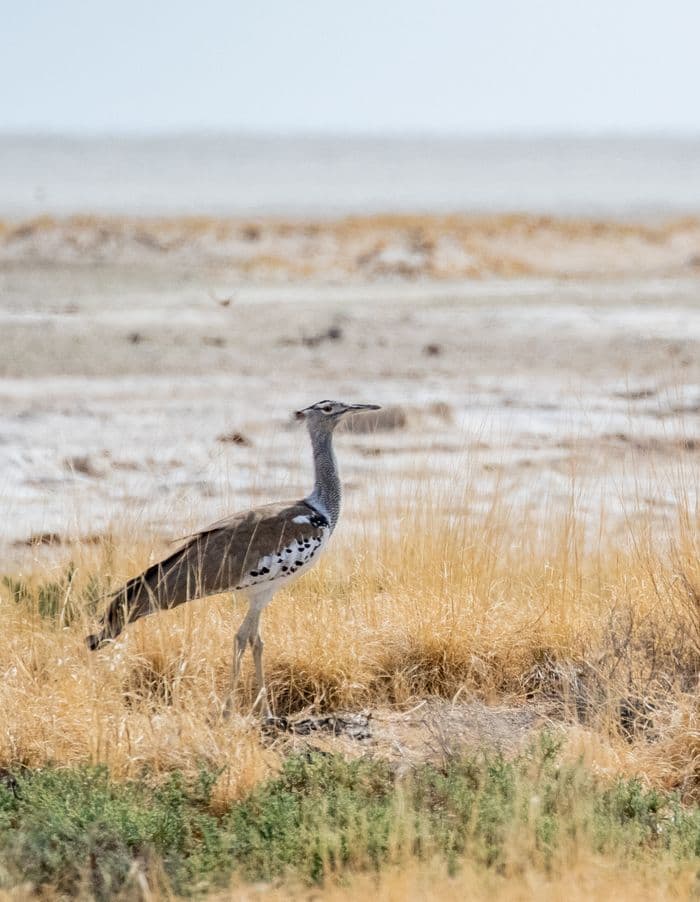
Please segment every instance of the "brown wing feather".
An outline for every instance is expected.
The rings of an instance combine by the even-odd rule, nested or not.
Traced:
[[[113,595],[101,619],[99,633],[86,637],[89,649],[97,649],[106,641],[119,635],[129,623],[160,610],[172,608],[191,600],[218,593],[245,587],[246,576],[264,555],[274,554],[291,541],[317,531],[319,527],[307,522],[294,523],[294,518],[307,518],[315,512],[303,502],[271,504],[230,517],[195,535],[176,551],[129,581]]]

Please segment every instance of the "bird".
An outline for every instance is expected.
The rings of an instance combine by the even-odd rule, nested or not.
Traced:
[[[249,644],[254,660],[256,692],[253,708],[259,707],[264,719],[271,719],[263,668],[263,643],[260,633],[260,616],[279,589],[299,577],[317,563],[338,523],[341,506],[342,490],[333,444],[333,434],[338,425],[350,415],[381,409],[377,404],[350,404],[328,399],[296,411],[295,418],[306,423],[312,447],[315,480],[312,492],[301,500],[267,504],[229,516],[188,537],[176,551],[131,579],[112,595],[99,622],[99,631],[86,637],[87,648],[94,651],[116,639],[129,624],[152,613],[173,608],[191,600],[226,592],[241,593],[248,602],[248,609],[234,639],[229,690],[222,712],[226,719],[232,712],[243,655]]]

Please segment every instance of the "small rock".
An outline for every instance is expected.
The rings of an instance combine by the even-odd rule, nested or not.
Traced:
[[[63,544],[63,539],[61,535],[55,532],[41,532],[39,533],[33,533],[25,539],[16,541],[14,546],[25,546],[32,547],[42,545],[59,545]]]
[[[229,433],[225,433],[217,437],[217,441],[221,443],[228,443],[246,447],[251,447],[253,443],[248,437],[237,431],[234,431]]]
[[[442,352],[442,346],[436,343],[430,343],[425,345],[423,349],[423,353],[427,356],[439,356]]]
[[[105,469],[93,461],[91,457],[87,455],[78,455],[64,460],[64,467],[72,472],[81,474],[95,478],[105,476]]]
[[[302,344],[308,347],[315,347],[326,341],[340,341],[343,337],[343,330],[339,325],[334,324],[324,331],[315,335],[305,336],[302,339]]]
[[[639,388],[615,392],[613,396],[625,400],[633,401],[649,399],[655,397],[657,394],[657,390],[653,388]]]

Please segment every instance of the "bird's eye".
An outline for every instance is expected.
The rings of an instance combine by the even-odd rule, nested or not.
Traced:
[[[326,413],[331,413],[332,411],[332,406],[330,405],[326,405],[321,409]]]

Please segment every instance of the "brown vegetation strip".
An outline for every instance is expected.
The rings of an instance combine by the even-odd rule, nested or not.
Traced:
[[[45,216],[19,223],[0,223],[0,263],[23,261],[99,263],[158,262],[223,266],[248,278],[282,279],[305,277],[416,278],[456,278],[544,276],[657,273],[697,275],[697,249],[700,238],[700,220],[691,216],[655,222],[635,222],[513,214],[509,215],[376,215],[324,221],[265,219],[248,220],[205,217],[146,218],[76,215],[64,219]]]

